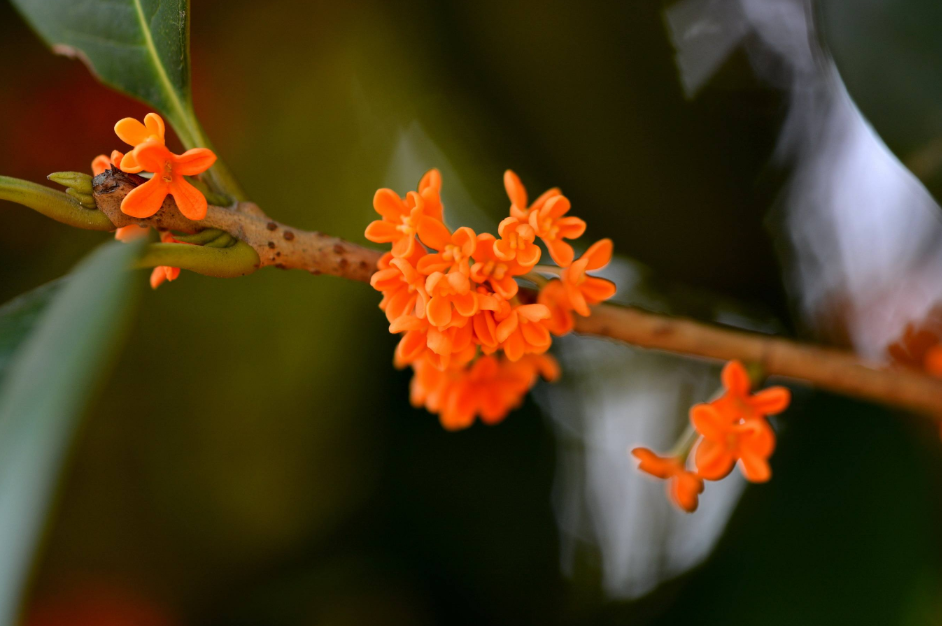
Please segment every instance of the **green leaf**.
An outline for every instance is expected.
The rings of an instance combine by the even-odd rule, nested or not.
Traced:
[[[818,23],[825,43],[853,100],[887,145],[926,185],[937,199],[942,199],[942,58],[942,39],[939,28],[942,23],[942,3],[937,0],[819,0],[818,5]]]
[[[0,307],[0,384],[5,377],[17,349],[32,330],[41,314],[45,310],[53,296],[60,290],[66,279],[64,278],[53,281],[21,295]]]
[[[13,625],[61,468],[80,415],[102,381],[126,333],[139,276],[127,270],[141,250],[141,243],[124,245],[115,241],[101,247],[80,263],[61,288],[49,288],[52,302],[34,323],[35,329],[18,348],[0,385],[0,625]],[[20,307],[21,312],[38,306],[43,296],[34,295],[31,302]]]
[[[163,115],[170,122],[185,147],[211,147],[195,115],[191,98],[189,44],[189,0],[10,0],[43,39],[58,53],[81,58],[103,83],[143,101]],[[238,200],[243,199],[238,186],[220,161],[210,170],[210,177],[218,190]]]

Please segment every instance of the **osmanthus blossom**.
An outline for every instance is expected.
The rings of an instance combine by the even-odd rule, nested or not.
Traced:
[[[585,272],[602,269],[610,263],[614,245],[610,239],[603,239],[590,246],[578,261],[574,262],[561,272],[561,281],[565,289],[568,303],[576,313],[586,317],[590,315],[589,305],[594,305],[609,299],[615,294],[616,289],[614,283],[605,279],[590,276]]]
[[[139,151],[142,146],[149,144],[165,145],[165,125],[161,117],[155,113],[148,113],[142,123],[132,118],[124,118],[115,125],[115,132],[119,138],[133,148],[117,165],[123,171],[129,173],[138,173],[148,169],[139,161]]]
[[[400,197],[391,189],[379,189],[374,196],[373,207],[382,219],[371,222],[365,231],[365,238],[375,243],[391,243],[393,257],[411,257],[415,250],[419,222],[423,216],[435,217],[435,207],[426,201],[420,193],[409,191],[405,198]]]
[[[661,457],[644,448],[635,448],[631,453],[641,461],[639,469],[656,477],[669,480],[668,493],[672,502],[687,512],[695,511],[704,480],[714,481],[726,478],[737,463],[747,480],[757,483],[766,482],[771,478],[769,459],[775,448],[775,435],[766,417],[785,411],[790,402],[790,393],[785,387],[773,387],[751,394],[751,382],[744,366],[736,360],[725,365],[721,378],[724,388],[722,395],[712,402],[695,405],[690,411],[691,432],[676,446],[683,452],[669,457]],[[693,468],[688,470],[688,457],[692,451]]]
[[[541,250],[535,243],[536,233],[530,225],[513,217],[509,217],[502,220],[498,227],[499,240],[494,241],[492,247],[494,256],[505,262],[514,262],[525,267],[533,267],[539,260],[541,256]]]
[[[555,360],[545,354],[551,345],[553,334],[563,334],[561,325],[552,323],[561,316],[571,316],[572,306],[565,286],[553,301],[553,308],[543,303],[543,294],[529,294],[521,301],[519,279],[538,285],[563,285],[561,280],[547,281],[539,275],[548,269],[537,265],[541,256],[536,225],[542,230],[547,246],[575,234],[574,222],[563,217],[569,205],[559,204],[560,190],[549,190],[528,207],[526,193],[513,171],[505,173],[505,184],[512,203],[509,216],[498,225],[498,237],[462,226],[453,231],[443,223],[440,172],[432,169],[422,177],[417,191],[410,191],[403,198],[390,189],[381,189],[374,195],[373,206],[381,218],[369,224],[364,235],[372,242],[391,244],[391,249],[380,261],[370,284],[384,295],[380,304],[390,322],[390,332],[402,335],[393,357],[395,366],[413,368],[412,402],[438,415],[446,429],[469,427],[477,417],[484,423],[496,423],[517,406],[539,377],[555,379],[560,375]],[[611,255],[611,244],[577,268],[569,282],[588,293],[582,301],[595,303],[605,299],[584,272],[606,264]],[[613,285],[606,293],[615,294]]]
[[[524,275],[532,271],[532,266],[522,265],[515,260],[511,261],[505,261],[497,257],[494,251],[494,244],[497,240],[494,236],[488,233],[478,235],[476,248],[472,256],[474,262],[470,269],[470,276],[476,283],[485,284],[499,297],[508,300],[515,297],[520,287],[514,277]]]
[[[155,142],[146,142],[135,149],[137,163],[146,171],[155,174],[152,178],[135,188],[122,200],[121,209],[125,214],[138,218],[146,218],[158,213],[167,195],[172,195],[180,212],[189,219],[196,221],[204,219],[207,213],[208,205],[206,198],[199,190],[186,180],[185,176],[196,176],[208,170],[216,162],[216,155],[206,148],[197,148],[189,150],[180,155],[173,154],[164,146]],[[128,155],[121,162],[126,163]]]
[[[177,267],[163,266],[157,266],[152,271],[150,279],[150,284],[152,289],[156,289],[166,281],[174,281],[180,276],[181,269]],[[182,243],[173,238],[170,232],[166,231],[161,234],[161,243]]]
[[[559,188],[551,188],[539,196],[532,204],[528,206],[528,198],[526,190],[519,178],[512,170],[506,170],[504,174],[504,185],[508,196],[511,201],[510,216],[516,218],[522,222],[526,222],[529,218],[531,212],[538,212],[550,198],[562,195]]]
[[[667,480],[667,494],[671,502],[684,511],[692,513],[698,508],[699,496],[704,491],[704,481],[695,471],[686,470],[684,459],[677,457],[662,457],[647,448],[639,447],[631,451],[632,455],[639,460],[639,470],[657,478]]]

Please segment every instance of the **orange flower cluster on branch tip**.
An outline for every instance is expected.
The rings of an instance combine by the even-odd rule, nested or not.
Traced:
[[[711,402],[694,406],[690,412],[690,420],[697,437],[677,455],[662,457],[646,448],[634,448],[631,453],[640,461],[638,469],[655,477],[668,480],[667,490],[669,499],[681,509],[688,512],[695,511],[704,488],[703,480],[715,481],[726,478],[737,463],[747,480],[758,483],[765,482],[772,478],[768,460],[775,448],[775,435],[766,417],[783,412],[790,404],[790,392],[785,387],[774,387],[752,394],[749,376],[741,363],[733,361],[726,365],[722,373],[724,392],[721,397]],[[692,455],[692,468],[688,469],[688,460]]]
[[[93,160],[91,165],[92,173],[96,176],[113,167],[128,173],[148,172],[153,174],[150,179],[129,193],[121,203],[122,212],[135,218],[147,218],[158,212],[168,194],[172,195],[178,208],[183,215],[194,221],[205,218],[208,204],[203,194],[186,180],[184,176],[195,176],[208,170],[216,160],[215,154],[208,149],[200,148],[190,150],[181,155],[174,155],[165,147],[165,125],[161,117],[155,113],[148,113],[142,123],[132,118],[124,118],[115,125],[115,132],[120,139],[131,146],[132,150],[126,154],[116,150],[110,156],[100,155]],[[153,270],[150,280],[151,287],[155,289],[164,282],[176,280],[180,273],[180,268],[160,266]],[[150,228],[134,225],[117,228],[115,238],[125,243],[148,235]],[[170,233],[164,232],[160,235],[162,243],[183,243],[174,239]]]
[[[510,215],[499,224],[497,236],[463,227],[453,231],[444,224],[440,173],[435,168],[424,175],[416,189],[403,198],[389,188],[377,190],[372,205],[381,218],[368,225],[365,235],[372,242],[390,244],[392,249],[381,258],[370,284],[384,295],[379,306],[385,312],[392,333],[403,335],[393,356],[396,367],[412,366],[411,402],[439,415],[443,427],[453,430],[469,427],[477,417],[487,425],[499,422],[520,403],[539,377],[552,381],[559,377],[558,363],[547,353],[554,335],[561,336],[573,330],[573,313],[590,316],[590,307],[615,295],[614,283],[586,274],[609,264],[613,246],[607,239],[595,243],[578,261],[568,240],[577,238],[585,232],[585,221],[568,215],[570,201],[554,188],[529,205],[526,190],[512,171],[505,172],[504,183],[511,202]],[[517,299],[520,279],[540,288],[537,303],[525,303]],[[538,265],[543,252],[536,240],[540,239],[558,266]]]

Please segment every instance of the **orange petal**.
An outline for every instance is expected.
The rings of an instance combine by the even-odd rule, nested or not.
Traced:
[[[444,328],[452,321],[452,306],[448,299],[443,297],[432,297],[427,306],[426,315],[429,323],[438,328]]]
[[[527,245],[523,250],[518,250],[515,259],[518,264],[527,268],[532,268],[535,264],[539,262],[542,250],[536,245]]]
[[[572,263],[574,256],[574,251],[571,245],[560,239],[548,241],[544,239],[544,243],[546,244],[551,256],[555,263],[561,267],[567,267]]]
[[[608,280],[592,277],[588,277],[580,288],[588,304],[597,304],[605,301],[613,297],[616,292],[616,288],[615,284]]]
[[[153,289],[157,289],[167,278],[167,276],[163,266],[159,266],[154,268],[149,279],[150,285]]]
[[[550,318],[550,310],[546,305],[540,304],[519,305],[516,309],[517,314],[531,322],[536,322]]]
[[[525,354],[525,343],[520,333],[513,333],[502,343],[502,347],[507,358],[511,361],[516,362]]]
[[[477,244],[477,238],[473,230],[468,227],[461,227],[457,229],[452,238],[453,243],[459,246],[463,255],[470,258],[475,253]]]
[[[695,463],[698,475],[703,479],[716,481],[726,477],[731,471],[735,463],[735,458],[718,444],[708,439],[701,439],[696,447],[695,456]]]
[[[749,404],[755,408],[757,412],[763,415],[775,415],[784,411],[790,405],[790,391],[784,387],[772,387],[758,392],[749,398]]]
[[[126,156],[122,164],[125,172],[129,166],[127,161],[136,157],[137,164],[145,170],[149,172],[164,172],[166,164],[173,161],[174,156],[164,145],[150,141],[140,145],[133,151]]]
[[[554,218],[559,218],[569,211],[571,207],[570,201],[564,195],[560,195],[551,198],[548,200],[543,208],[540,212],[540,216],[543,220],[549,217]]]
[[[740,468],[744,476],[751,482],[758,483],[767,482],[771,477],[771,470],[766,458],[745,450],[740,458]]]
[[[123,200],[120,208],[122,212],[132,217],[141,218],[146,218],[150,217],[159,211],[166,197],[170,191],[170,184],[159,177],[155,177],[132,190]]]
[[[391,251],[394,256],[400,258],[411,258],[416,250],[416,240],[414,236],[405,236],[400,233],[399,238],[394,243]]]
[[[470,317],[474,315],[478,312],[478,303],[477,294],[471,291],[454,297],[452,301],[455,309],[458,314],[466,317]]]
[[[716,441],[723,441],[731,431],[732,426],[729,420],[720,413],[716,408],[709,404],[696,404],[690,410],[690,421],[696,431],[708,439]]]
[[[129,242],[139,239],[148,235],[150,231],[149,227],[144,227],[137,225],[131,225],[119,228],[115,231],[115,239],[124,242]]]
[[[631,454],[639,460],[638,470],[658,478],[666,479],[676,475],[681,468],[677,460],[669,457],[661,457],[649,449],[642,447],[632,449]]]
[[[384,218],[396,222],[400,221],[407,212],[404,202],[393,190],[384,188],[376,191],[373,200],[373,208]]]
[[[116,123],[114,130],[118,137],[124,142],[132,146],[137,146],[148,140],[150,134],[144,124],[133,118],[125,118]]]
[[[148,113],[144,119],[144,126],[149,135],[157,137],[161,142],[165,141],[165,127],[164,122],[158,114],[154,113]]]
[[[514,314],[512,314],[498,324],[496,332],[496,336],[499,342],[503,343],[513,333],[517,330],[519,323],[518,317]]]
[[[534,212],[539,212],[548,200],[554,197],[561,195],[561,190],[558,188],[552,188],[540,195],[532,204],[531,209]]]
[[[520,326],[521,333],[528,344],[536,348],[540,349],[549,347],[552,341],[550,334],[547,328],[541,324],[537,323],[527,323]]]
[[[128,173],[138,173],[144,170],[143,168],[138,162],[135,152],[133,150],[127,154],[119,161],[112,159],[113,163],[118,166],[121,171]]]
[[[605,238],[595,243],[580,257],[587,260],[586,270],[588,271],[600,269],[608,265],[611,259],[613,251],[613,240]]]
[[[204,219],[207,213],[208,205],[206,198],[200,191],[181,176],[175,176],[173,181],[170,185],[170,192],[173,196],[176,202],[177,207],[182,214],[190,220],[197,221]]]
[[[504,174],[504,185],[508,196],[512,204],[521,209],[527,209],[527,194],[525,188],[518,177],[513,171],[508,169]]]
[[[215,154],[210,150],[205,148],[195,148],[185,152],[181,155],[173,157],[173,168],[175,173],[186,176],[196,176],[208,170],[216,162],[217,158]]]
[[[744,396],[748,395],[751,388],[751,381],[745,368],[741,362],[734,360],[726,364],[722,370],[721,379],[724,387],[732,393],[739,396]]]
[[[425,173],[419,183],[418,188],[419,192],[422,192],[430,188],[440,192],[442,184],[442,178],[439,170],[433,168]]]
[[[446,226],[441,222],[433,218],[423,215],[418,224],[418,234],[421,241],[427,246],[437,251],[443,251],[448,244],[452,243],[452,237],[450,232]]]
[[[557,220],[556,225],[558,229],[557,237],[561,239],[576,239],[582,236],[586,229],[586,222],[580,218],[574,217],[564,217]]]
[[[698,507],[698,495],[703,492],[704,486],[703,480],[690,472],[683,472],[669,482],[668,487],[668,492],[670,500],[678,507],[688,513],[693,513]]]
[[[91,162],[91,168],[93,176],[97,176],[108,170],[111,166],[112,162],[106,155],[99,155]]]
[[[375,243],[387,243],[395,241],[402,238],[403,234],[396,227],[393,223],[382,220],[375,220],[369,224],[365,232],[365,238]]]

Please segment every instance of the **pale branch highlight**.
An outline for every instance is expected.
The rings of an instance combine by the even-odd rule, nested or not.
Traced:
[[[617,305],[603,304],[595,306],[591,317],[577,317],[575,332],[614,339],[637,347],[724,361],[735,360],[759,364],[767,375],[788,377],[828,391],[905,408],[942,421],[942,381],[916,371],[896,369],[892,370],[869,364],[848,352],[799,343],[782,338],[723,327]],[[209,228],[225,231],[256,252],[258,260],[232,248],[229,259],[242,266],[235,270],[219,266],[221,258],[199,252],[197,246],[158,244],[144,264],[172,265],[214,276],[244,275],[264,266],[303,270],[316,275],[325,274],[368,283],[382,252],[317,232],[300,230],[270,219],[255,204],[242,202],[229,209],[210,205],[205,219],[197,222],[184,218],[169,196],[158,213],[146,219],[131,218],[120,211],[122,199],[144,179],[111,169],[94,178],[94,197],[101,212],[112,226],[106,229],[102,220],[64,194],[26,182],[23,186],[38,198],[40,188],[49,192],[57,210],[36,207],[9,194],[0,197],[22,203],[68,225],[94,230],[107,230],[134,224],[191,234]],[[212,266],[204,266],[210,258]]]

